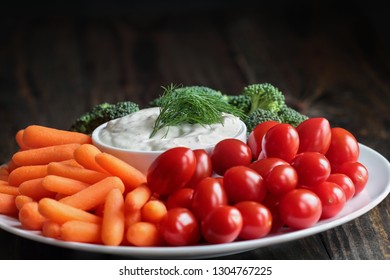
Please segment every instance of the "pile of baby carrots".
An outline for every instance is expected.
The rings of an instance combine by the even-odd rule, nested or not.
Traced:
[[[90,135],[36,125],[31,125],[17,132],[16,141],[20,149],[13,155],[9,162],[0,167],[0,214],[17,217],[24,229],[40,231],[44,236],[68,241],[102,244],[112,246],[126,245],[141,246],[156,246],[162,242],[159,236],[157,225],[167,211],[164,203],[147,187],[145,175],[127,163],[109,154],[102,152],[93,144]]]

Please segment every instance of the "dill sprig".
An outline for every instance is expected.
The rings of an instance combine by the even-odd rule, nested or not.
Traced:
[[[229,104],[219,92],[212,93],[208,90],[201,90],[205,87],[178,87],[172,84],[167,87],[163,87],[164,92],[160,100],[160,113],[154,125],[150,138],[152,138],[158,131],[164,127],[175,126],[186,123],[191,124],[210,125],[216,123],[223,123],[222,113],[229,113],[239,117],[243,116],[243,111]]]

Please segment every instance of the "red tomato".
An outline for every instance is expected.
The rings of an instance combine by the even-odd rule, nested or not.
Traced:
[[[272,223],[271,232],[278,232],[284,225],[284,224],[281,220],[279,213],[279,208],[278,210],[280,200],[282,196],[277,196],[270,194],[268,194],[261,204],[263,204],[266,208],[270,210],[272,217]]]
[[[252,169],[248,167],[244,166],[236,166],[227,170],[223,178],[223,186],[230,202],[235,203],[242,201],[252,201],[261,202],[265,198],[266,194],[266,187],[263,180],[262,176]]]
[[[176,147],[166,151],[157,157],[150,166],[147,173],[147,183],[151,190],[156,193],[163,196],[168,195],[181,188],[184,187],[193,175],[196,167],[196,159],[192,150],[184,147]]]
[[[317,195],[313,192],[307,189],[294,189],[281,197],[278,207],[280,217],[284,224],[292,228],[297,229],[302,229],[310,227],[316,223],[317,223],[320,218],[322,211],[322,206],[321,201]]]
[[[212,166],[211,159],[208,153],[203,149],[196,149],[198,150],[193,150],[196,160],[196,168],[194,173],[191,179],[186,185],[186,187],[194,188],[203,178],[209,177],[212,175],[213,169],[212,171]]]
[[[250,201],[244,201],[234,205],[240,212],[242,216],[243,220],[243,226],[239,235],[239,238],[246,240],[260,238],[266,236],[270,232],[272,225],[272,215],[269,209],[262,204],[256,202]]]
[[[261,123],[257,125],[249,135],[247,141],[247,143],[250,148],[252,152],[252,154],[253,160],[257,160],[261,152],[262,148],[262,141],[264,136],[269,129],[277,124],[279,124],[279,122],[270,120],[271,121],[266,121]]]
[[[219,175],[223,175],[227,169],[234,166],[241,165],[247,165],[251,162],[252,158],[252,154],[251,150],[247,144],[237,139],[225,139],[216,144],[211,154],[211,159],[213,168],[215,172]]]
[[[340,173],[333,173],[328,177],[327,181],[330,182],[336,183],[338,185],[342,188],[344,192],[346,197],[346,201],[348,201],[354,196],[355,192],[355,187],[353,182],[347,175]]]
[[[167,198],[166,205],[167,209],[177,208],[178,207],[190,209],[192,208],[192,201],[194,190],[195,189],[186,187],[178,190],[173,193]]]
[[[299,146],[299,137],[298,133],[295,128],[289,124],[283,123],[282,124],[278,124],[270,128],[265,135],[262,142],[262,151],[265,157],[276,157],[289,162],[294,158],[297,153]]]
[[[326,153],[330,145],[331,141],[331,129],[330,124],[328,120],[324,118],[309,118],[298,125],[296,129],[299,135],[299,146],[298,153],[307,152],[318,152],[324,154]]]
[[[271,158],[266,158],[260,159],[251,163],[251,164],[247,166],[251,168],[254,170],[258,173],[264,178],[266,178],[266,177],[271,170],[275,167],[279,165],[288,165],[290,164],[281,159],[277,158],[269,157]]]
[[[193,213],[189,210],[185,208],[173,208],[168,210],[166,214],[162,220],[160,224],[160,231],[163,238],[169,245],[180,246],[188,245],[192,245],[198,242],[200,238],[200,231],[199,224],[196,218]]]
[[[346,202],[346,197],[344,192],[340,186],[335,183],[331,182],[324,182],[310,189],[320,198],[322,205],[322,210],[321,219],[325,219],[333,217],[339,213],[343,208]]]
[[[317,152],[303,152],[305,153],[298,154],[293,160],[291,164],[295,169],[297,171],[299,184],[309,187],[316,185],[325,181],[330,176],[331,170],[330,163],[324,155]]]
[[[369,176],[367,168],[361,163],[359,162],[344,162],[337,170],[338,173],[342,173],[348,176],[352,181],[354,185],[355,189],[355,194],[353,195],[356,195],[362,191],[365,187],[368,181],[368,176]]]
[[[290,165],[280,165],[275,167],[270,171],[265,180],[267,189],[270,193],[277,196],[282,195],[292,190],[297,186],[298,182],[298,175],[295,169]]]
[[[228,199],[225,191],[222,185],[221,180],[215,178],[209,177],[199,182],[197,186],[195,187],[192,200],[192,210],[195,215],[199,221],[203,220],[205,216],[215,208],[219,206],[228,204]]]
[[[342,128],[337,127],[331,129],[331,142],[328,150],[326,156],[331,164],[333,169],[335,169],[339,166],[345,162],[352,161],[357,161],[359,156],[359,146],[357,141],[355,137],[348,131]]]
[[[220,206],[212,210],[203,220],[201,224],[201,229],[202,235],[207,242],[216,244],[217,243],[228,243],[233,241],[237,238],[240,233],[243,226],[243,220],[242,216],[240,212],[237,208],[227,205],[223,205],[225,206]]]

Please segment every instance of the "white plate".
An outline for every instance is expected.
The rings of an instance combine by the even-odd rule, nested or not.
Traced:
[[[260,239],[247,241],[239,241],[227,244],[190,246],[176,247],[159,247],[145,248],[126,246],[114,247],[110,246],[86,244],[71,242],[66,242],[44,237],[37,231],[31,231],[23,230],[18,220],[4,215],[0,215],[0,228],[1,228],[13,234],[42,243],[78,250],[83,250],[91,252],[110,254],[140,258],[207,258],[233,254],[271,245],[289,241],[309,236],[335,227],[350,221],[366,213],[376,206],[387,196],[390,191],[390,163],[381,155],[372,149],[360,144],[361,151],[359,161],[365,165],[369,172],[369,180],[364,190],[359,194],[348,202],[342,211],[336,217],[318,222],[317,224],[310,228],[296,231],[288,231],[265,237]]]

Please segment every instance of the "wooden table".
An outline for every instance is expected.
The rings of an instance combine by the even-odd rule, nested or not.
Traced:
[[[287,4],[281,8],[273,5],[233,6],[219,7],[216,0],[208,6],[196,5],[190,9],[180,6],[154,8],[126,6],[116,8],[99,6],[89,10],[82,7],[72,13],[69,9],[53,9],[52,13],[44,13],[37,9],[31,13],[26,9],[19,13],[17,9],[3,11],[0,23],[0,162],[6,162],[17,148],[14,138],[16,132],[32,123],[67,129],[75,118],[98,103],[131,100],[145,106],[162,92],[161,87],[171,83],[187,85],[205,85],[230,94],[239,93],[246,84],[268,82],[280,88],[286,96],[288,104],[311,116],[323,116],[328,118],[334,126],[341,126],[351,131],[360,142],[376,150],[384,156],[390,159],[390,114],[390,79],[389,40],[382,32],[379,19],[363,6],[344,7],[336,11],[332,5],[315,6]],[[313,236],[222,258],[231,259],[390,259],[390,197],[368,213],[346,224]],[[46,245],[21,238],[0,230],[0,259],[116,259],[120,256],[82,252]]]

